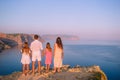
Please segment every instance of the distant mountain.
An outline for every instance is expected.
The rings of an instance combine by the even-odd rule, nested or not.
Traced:
[[[33,38],[34,34],[25,34],[21,33],[23,34],[19,33],[15,34],[10,34],[0,33],[0,51],[3,49],[14,47],[14,46],[23,44],[26,40],[29,44],[33,41]],[[40,41],[44,42],[42,41],[45,41],[39,36],[40,37]]]
[[[58,36],[62,38],[62,40],[79,40],[79,37],[75,35],[63,35],[59,34],[55,35],[51,35],[47,34],[49,35],[42,35],[42,38],[46,40],[55,40]]]
[[[0,51],[2,51],[4,49],[10,48],[15,46],[20,45],[24,43],[26,41],[30,44],[33,40],[33,38],[34,34],[26,34],[20,33],[10,34],[0,33]],[[47,35],[39,36],[40,41],[43,42],[45,41],[43,40],[56,40],[56,39],[58,36],[62,38],[62,40],[79,40],[79,37],[74,35],[63,35],[59,34],[55,35],[48,35],[50,34]]]

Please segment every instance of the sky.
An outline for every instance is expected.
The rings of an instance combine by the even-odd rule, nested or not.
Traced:
[[[79,39],[94,40],[119,40],[120,42],[120,0],[0,0],[0,32],[7,33],[21,33],[38,34],[42,35],[47,34],[62,34],[73,35],[77,35],[81,38]]]

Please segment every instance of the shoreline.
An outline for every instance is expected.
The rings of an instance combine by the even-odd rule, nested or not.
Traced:
[[[41,74],[37,73],[37,68],[35,71],[35,75],[32,75],[32,70],[30,70],[27,76],[23,76],[21,71],[19,72],[14,72],[11,74],[3,76],[0,76],[0,80],[107,80],[107,76],[105,74],[100,68],[99,66],[93,66],[95,65],[91,66],[85,66],[87,67],[83,66],[80,66],[78,65],[74,67],[70,67],[70,65],[63,65],[62,69],[61,67],[61,72],[57,73],[53,73],[53,71],[51,68],[50,70],[47,74],[45,71],[45,67],[43,65],[41,68]]]

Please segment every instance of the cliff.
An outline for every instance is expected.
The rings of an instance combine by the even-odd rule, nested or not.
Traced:
[[[26,41],[30,44],[33,40],[33,38],[34,34],[25,34],[21,33],[23,34],[19,33],[15,34],[10,34],[0,33],[0,51],[4,49],[14,47],[14,46],[24,44],[22,43]],[[44,42],[42,41],[44,41],[40,36],[40,41]]]
[[[8,49],[12,47],[6,44],[0,40],[0,51],[1,53],[3,49]]]
[[[45,68],[43,65],[41,69],[41,74],[37,73],[37,69],[34,71],[36,71],[35,75],[32,75],[32,71],[30,70],[28,75],[26,76],[22,75],[22,72],[15,72],[9,75],[5,76],[0,76],[0,80],[107,80],[107,78],[103,71],[101,70],[99,66],[93,66],[85,67],[79,66],[71,67],[68,65],[63,65],[62,70],[61,68],[61,72],[57,73],[53,73],[51,69],[48,73],[45,72]]]

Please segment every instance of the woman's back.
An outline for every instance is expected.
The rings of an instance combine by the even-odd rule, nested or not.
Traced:
[[[62,53],[62,49],[58,47],[58,46],[55,42],[55,53]]]

